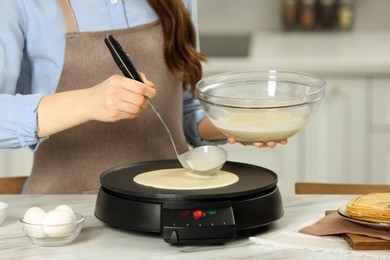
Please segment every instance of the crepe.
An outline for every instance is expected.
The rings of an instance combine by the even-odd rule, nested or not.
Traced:
[[[350,200],[347,204],[346,209],[346,213],[351,217],[358,219],[376,222],[383,222],[390,223],[390,193],[371,193],[356,197]]]
[[[235,183],[240,179],[237,175],[230,172],[220,170],[216,174],[208,176],[201,176],[190,173],[186,170],[182,168],[175,169],[163,169],[146,172],[137,175],[132,179],[138,184],[151,187],[163,189],[182,190],[193,190],[206,189],[217,188],[227,186]]]

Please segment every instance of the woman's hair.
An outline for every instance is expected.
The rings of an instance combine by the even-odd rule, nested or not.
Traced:
[[[176,78],[182,81],[184,85],[190,85],[193,92],[196,84],[202,77],[202,68],[201,61],[205,60],[205,56],[196,50],[196,33],[190,16],[181,0],[148,0],[149,4],[157,14],[162,25],[164,40],[164,55],[165,61],[169,69]]]

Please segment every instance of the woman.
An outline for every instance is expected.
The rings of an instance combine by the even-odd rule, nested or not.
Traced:
[[[217,140],[226,138],[212,126],[182,86],[190,86],[191,91],[202,75],[201,63],[203,56],[196,51],[196,34],[190,17],[196,22],[196,2],[175,0],[109,0],[64,0],[54,1],[33,0],[29,1],[3,1],[0,13],[0,93],[0,149],[5,150],[28,146],[35,150],[33,167],[28,188],[28,193],[96,193],[99,187],[99,175],[104,170],[125,163],[175,158],[174,151],[163,128],[151,110],[147,108],[147,98],[151,98],[171,130],[180,153],[187,150],[187,142],[195,146],[206,144],[210,140]],[[109,34],[114,35],[129,54],[138,70],[148,77],[143,84],[121,76],[104,43],[104,37]],[[183,95],[185,108],[183,131]],[[270,142],[268,146],[274,146],[276,142]],[[253,145],[262,146],[262,142]],[[229,142],[236,142],[231,138]]]

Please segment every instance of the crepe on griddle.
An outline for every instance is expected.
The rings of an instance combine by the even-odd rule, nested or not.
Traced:
[[[390,193],[371,193],[359,196],[352,199],[347,203],[346,210],[347,214],[352,217],[358,219],[375,222],[383,222],[390,223]]]

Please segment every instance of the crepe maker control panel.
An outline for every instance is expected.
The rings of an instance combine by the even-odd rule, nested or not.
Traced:
[[[192,242],[199,242],[199,238],[202,238],[202,242],[206,243],[215,242],[215,243],[229,241],[234,239],[236,235],[236,229],[233,210],[229,203],[224,203],[225,205],[209,203],[201,203],[197,205],[191,204],[191,208],[181,206],[167,203],[162,205],[161,218],[161,233],[164,240],[169,243],[176,244],[180,243],[181,241]]]

